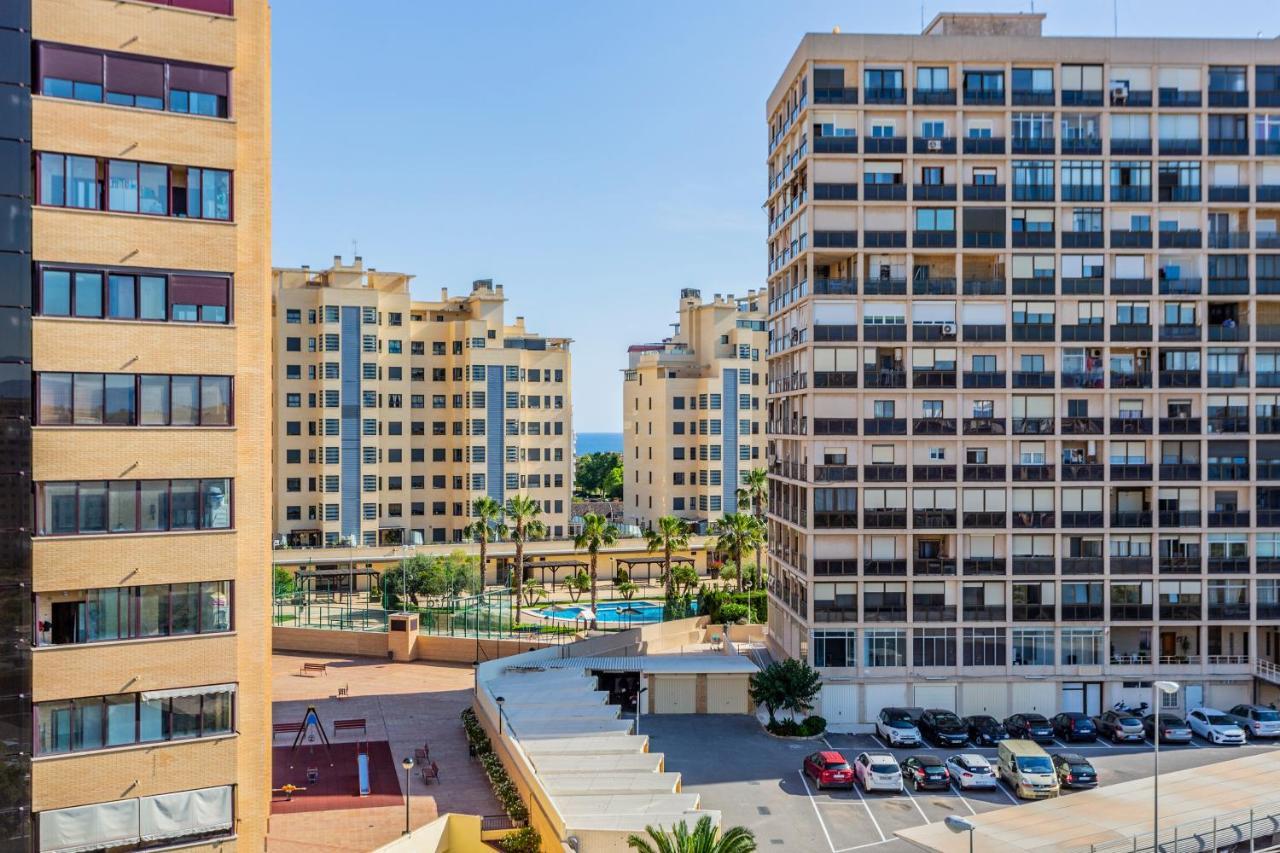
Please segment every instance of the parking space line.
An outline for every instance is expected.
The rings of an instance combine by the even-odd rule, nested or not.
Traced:
[[[931,822],[920,805],[915,798],[910,792],[909,788],[904,781],[902,790],[915,807],[916,809],[927,824]]]
[[[875,742],[881,746],[879,747],[886,749],[890,749],[879,737],[875,732],[869,734]]]
[[[956,795],[969,811],[970,811],[971,815],[977,815],[976,811],[964,796],[961,789],[953,783],[950,787],[954,791]]]
[[[1013,805],[1019,805],[1019,801],[1009,790],[1003,779],[998,779],[997,787]]]
[[[807,795],[831,851],[835,853],[835,848],[823,819],[817,806],[817,803],[810,789],[803,771],[797,771],[800,776]],[[884,838],[883,833],[881,833],[881,838]]]
[[[884,844],[897,839],[887,839],[883,841],[871,842],[855,846],[834,851],[834,853],[850,853],[850,851],[854,851],[877,846]]]
[[[858,784],[855,781],[853,788],[871,820],[882,842],[887,840],[885,835],[874,815],[870,806],[863,795]]]

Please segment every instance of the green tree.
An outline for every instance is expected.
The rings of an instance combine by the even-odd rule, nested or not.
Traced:
[[[699,577],[695,568],[689,565],[679,565],[672,568],[672,585],[676,588],[680,595],[689,595],[697,586],[699,581]]]
[[[540,584],[536,582],[532,582],[523,587],[522,591],[525,604],[531,607],[536,603],[546,598],[547,592],[545,588]]]
[[[671,570],[671,559],[674,551],[686,548],[689,542],[690,527],[687,521],[670,515],[658,518],[656,526],[646,531],[647,549],[651,552],[661,551],[663,555],[663,572],[666,584],[666,595],[669,600],[674,598],[674,588]]]
[[[762,529],[754,517],[743,513],[727,513],[712,524],[711,531],[716,538],[713,543],[714,550],[729,557],[734,564],[739,567],[738,576],[738,588],[740,592],[745,590],[744,573],[741,569],[743,554],[758,546],[762,539]]]
[[[585,571],[580,571],[575,574],[570,576],[565,579],[564,584],[570,595],[571,599],[574,603],[578,602],[583,594],[593,590],[593,585],[589,574]]]
[[[628,580],[618,582],[616,589],[618,593],[624,600],[629,601],[634,597],[638,590],[638,585]]]
[[[597,452],[578,456],[575,461],[575,491],[583,496],[612,497],[611,492],[621,493],[623,471],[621,454],[616,452]]]
[[[467,536],[479,543],[479,569],[483,587],[483,581],[487,564],[487,545],[489,541],[498,541],[508,534],[503,521],[503,508],[500,503],[491,497],[486,496],[474,500],[472,507],[473,521],[464,531]]]
[[[509,523],[509,535],[515,547],[515,570],[513,587],[516,604],[515,622],[520,622],[522,618],[521,605],[524,568],[524,550],[526,542],[538,539],[545,535],[546,529],[545,525],[539,518],[541,507],[539,502],[528,496],[518,494],[509,498],[506,513]]]
[[[469,555],[459,550],[454,551],[443,557],[436,558],[441,567],[444,578],[445,594],[451,596],[475,595],[483,592],[484,584],[480,570],[478,557]]]
[[[598,558],[601,548],[614,544],[617,540],[617,529],[609,523],[605,516],[588,512],[583,518],[583,525],[581,531],[574,539],[574,548],[581,550],[586,550],[589,556],[590,604],[593,613],[596,607],[598,599],[597,588],[598,575],[597,568]]]
[[[703,816],[699,820],[691,832],[684,820],[672,826],[670,830],[664,830],[660,827],[646,826],[646,835],[632,834],[628,837],[628,848],[644,853],[754,853],[758,848],[752,831],[740,826],[731,827],[717,838],[717,830],[709,816]]]
[[[793,715],[806,713],[813,709],[813,704],[821,689],[821,679],[818,673],[804,661],[789,658],[779,662],[771,663],[767,668],[751,676],[749,689],[752,700],[758,705],[766,708],[771,723],[776,723],[775,712],[780,710],[789,712]]]
[[[749,504],[754,518],[761,529],[760,541],[755,548],[756,567],[755,576],[755,589],[763,588],[762,550],[767,533],[764,516],[768,503],[768,483],[767,470],[763,468],[755,468],[745,473],[743,486],[737,490],[738,505]]]
[[[273,593],[275,597],[284,597],[292,595],[295,591],[297,587],[296,581],[293,572],[284,566],[276,565],[273,570]]]

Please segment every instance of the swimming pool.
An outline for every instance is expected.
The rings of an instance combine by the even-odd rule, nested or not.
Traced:
[[[597,623],[612,624],[638,624],[662,622],[663,604],[647,601],[633,601],[631,602],[600,602],[595,610]],[[552,607],[539,611],[539,615],[547,619],[554,620],[572,621],[580,619],[586,605],[574,605]]]

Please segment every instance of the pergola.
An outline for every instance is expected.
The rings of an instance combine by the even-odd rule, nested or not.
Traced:
[[[652,579],[652,568],[655,564],[661,566],[666,562],[665,557],[644,557],[640,558],[615,558],[615,568],[620,569],[625,568],[629,575],[633,575],[634,566],[644,566],[646,570],[645,582],[649,583]],[[677,556],[673,555],[670,559],[673,568],[681,564],[695,565],[695,560],[691,557]]]
[[[552,574],[552,580],[550,591],[554,592],[556,574],[560,569],[571,568],[576,570],[588,568],[589,563],[578,560],[558,560],[532,561],[526,559],[523,567],[527,570],[536,568],[541,569],[541,580],[545,586],[546,571],[550,570]]]
[[[348,591],[352,593],[357,592],[356,577],[370,577],[370,589],[375,588],[381,572],[371,569],[358,569],[350,562],[347,568],[321,569],[298,569],[295,574],[295,579],[299,586],[299,590],[309,599],[316,592],[315,581],[322,578],[341,577],[346,576],[349,580]]]

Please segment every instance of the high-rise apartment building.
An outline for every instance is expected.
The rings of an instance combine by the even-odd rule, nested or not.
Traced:
[[[359,256],[348,266],[336,257],[330,270],[280,269],[275,270],[276,503],[275,532],[282,544],[316,546],[462,542],[474,499],[487,495],[502,502],[519,493],[540,501],[549,537],[568,536],[572,484],[570,340],[539,336],[526,330],[523,317],[505,323],[503,287],[487,280],[475,282],[467,296],[450,296],[445,289],[437,302],[411,299],[408,275],[365,268]]]
[[[1172,678],[1184,686],[1168,706],[1227,705],[1276,692],[1280,621],[1280,41],[1269,39],[1043,38],[1038,15],[941,15],[919,36],[812,34],[804,38],[768,101],[768,460],[771,472],[771,633],[781,652],[811,660],[826,676],[821,714],[836,721],[866,721],[886,704],[938,705],[966,714],[1085,709],[1148,698],[1151,678]]]
[[[0,847],[6,850],[134,849],[163,845],[261,849],[269,798],[270,368],[270,20],[266,0],[35,0],[0,4],[0,415],[4,433],[0,462],[0,587],[4,636],[0,712],[5,756],[0,797]]]
[[[686,288],[680,294],[679,319],[673,334],[660,342],[630,345],[623,387],[624,492],[623,509],[625,522],[647,528],[665,514],[692,521],[700,527],[738,508],[736,495],[746,471],[763,464],[763,356],[768,339],[764,330],[763,292],[750,291],[744,298],[718,295],[704,303],[699,290]]]

